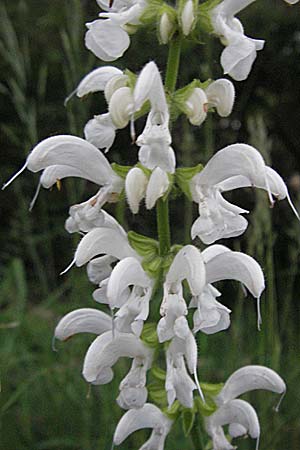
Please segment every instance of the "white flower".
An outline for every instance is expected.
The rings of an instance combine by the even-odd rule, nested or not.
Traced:
[[[134,334],[108,331],[96,338],[90,346],[85,356],[82,374],[86,381],[93,384],[105,384],[111,381],[113,377],[112,367],[118,360],[121,357],[137,358],[147,369],[151,367],[153,351],[148,347],[137,337]]]
[[[94,116],[94,118],[88,121],[84,129],[85,139],[100,149],[104,149],[107,152],[113,144],[117,129],[124,127],[124,118],[128,117],[125,127],[127,125],[132,107],[129,87],[127,89],[128,77],[122,71],[112,66],[103,66],[93,70],[84,77],[80,82],[78,86],[72,94],[68,97],[66,101],[75,93],[80,98],[84,97],[88,94],[103,91],[107,102],[109,105],[109,112],[99,115]],[[120,127],[119,116],[124,116]],[[116,92],[121,89],[119,94]],[[112,98],[112,103],[110,103]]]
[[[115,445],[119,445],[132,433],[140,429],[147,428],[152,428],[152,433],[149,439],[139,450],[163,450],[166,437],[169,432],[172,425],[172,421],[166,417],[158,407],[147,402],[141,409],[132,409],[126,412],[120,420],[115,431],[113,441]]]
[[[139,261],[133,257],[128,257],[123,259],[115,266],[109,278],[106,294],[108,299],[108,303],[111,309],[120,308],[116,315],[115,323],[118,330],[128,332],[132,332],[140,337],[144,322],[147,318],[149,313],[149,304],[151,297],[154,282],[144,271]],[[129,290],[129,286],[133,287]]]
[[[139,156],[139,160],[141,164],[152,172],[148,178],[140,168],[133,168],[128,172],[125,183],[126,194],[132,211],[135,215],[138,211],[140,202],[145,197],[147,209],[152,209],[158,199],[162,197],[168,190],[170,184],[168,173],[174,173],[176,164],[174,152],[170,146],[171,142],[171,137],[169,129],[169,113],[163,86],[161,78],[157,67],[154,62],[150,62],[144,67],[139,76],[133,93],[134,111],[139,111],[148,99],[150,101],[151,109],[148,115],[146,125],[144,131],[138,138],[136,142],[140,147]]]
[[[126,30],[126,26],[134,25],[135,26],[139,24],[139,19],[146,5],[146,1],[140,0],[119,1],[115,0],[111,8],[108,1],[98,1],[100,7],[108,12],[100,13],[99,16],[106,19],[99,19],[86,24],[88,30],[85,37],[85,45],[90,50],[99,58],[105,61],[112,61],[122,56],[130,44],[130,40]]]
[[[117,399],[117,402],[121,408],[126,409],[137,408],[141,408],[145,403],[148,395],[146,387],[146,374],[147,368],[140,362],[138,358],[134,358],[131,369],[126,376],[121,382],[119,387],[120,393]]]
[[[123,180],[114,172],[106,158],[96,147],[85,140],[75,136],[67,135],[59,135],[45,139],[35,146],[28,156],[25,164],[21,170],[11,178],[8,182],[4,184],[3,189],[9,185],[19,174],[27,168],[33,172],[43,171],[40,180],[39,186],[41,185],[45,188],[50,188],[64,178],[69,177],[79,177],[93,182],[98,185],[103,186],[98,193],[94,197],[84,204],[90,213],[94,213],[93,207],[101,209],[102,205],[108,201],[112,201],[121,191],[123,187]],[[30,207],[37,198],[36,194]]]
[[[218,245],[214,245],[204,250],[202,254],[205,263],[206,279],[207,285],[201,294],[193,297],[189,306],[198,308],[194,315],[194,332],[200,330],[208,335],[228,328],[230,324],[230,319],[229,317],[230,311],[220,303],[214,299],[221,294],[214,288],[211,283],[227,279],[235,280],[241,282],[257,300],[257,318],[258,329],[260,329],[261,322],[260,305],[260,297],[265,287],[264,276],[261,268],[257,262],[251,257],[241,252],[233,252],[224,246]]]
[[[257,51],[262,50],[264,44],[264,40],[257,40],[247,37],[244,32],[241,22],[234,15],[256,0],[224,0],[211,11],[211,20],[214,31],[220,37],[222,42],[226,47],[223,51],[221,57],[221,64],[225,74],[229,74],[233,78],[238,81],[245,80],[248,76],[254,61],[256,57]]]
[[[206,244],[210,244],[219,239],[237,236],[244,232],[248,224],[246,219],[239,214],[243,213],[247,213],[247,211],[232,204],[223,198],[222,193],[234,189],[241,187],[253,186],[265,189],[268,193],[271,203],[273,204],[272,195],[279,200],[287,198],[294,212],[299,219],[298,214],[291,202],[286,186],[279,174],[266,165],[260,153],[251,146],[244,144],[235,144],[227,147],[216,153],[209,161],[202,171],[193,177],[190,185],[192,194],[193,200],[199,204],[199,212],[200,216],[194,223],[191,230],[191,234],[193,239],[197,236]]]
[[[213,82],[204,90],[200,88],[195,88],[186,102],[186,112],[190,121],[194,125],[201,125],[206,118],[209,108],[215,108],[221,117],[226,117],[230,115],[233,106],[235,95],[234,85],[228,79],[220,79]]]
[[[229,424],[229,433],[232,438],[249,434],[252,438],[257,440],[256,448],[258,448],[260,429],[258,418],[254,409],[249,403],[235,398],[249,391],[259,389],[263,389],[284,395],[286,390],[285,383],[278,374],[271,369],[263,366],[245,366],[233,373],[229,378],[220,392],[215,399],[218,406],[218,410],[206,419],[206,429],[213,441],[213,446],[214,450],[231,450],[236,448],[231,445],[226,438],[222,427]]]

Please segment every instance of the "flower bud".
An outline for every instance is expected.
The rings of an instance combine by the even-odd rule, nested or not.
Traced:
[[[167,44],[169,41],[174,31],[174,24],[169,15],[167,12],[164,12],[161,17],[160,19],[159,28],[159,35],[160,39],[163,44]]]
[[[117,75],[113,77],[106,83],[104,91],[105,98],[108,104],[110,102],[111,98],[115,91],[122,87],[125,87],[127,83],[128,79],[127,75],[121,74],[122,75]]]
[[[193,0],[188,0],[185,4],[183,10],[182,9],[180,20],[181,18],[181,23],[183,34],[186,36],[188,36],[192,30],[194,23],[195,20]]]
[[[138,213],[140,201],[144,198],[146,191],[148,180],[146,176],[142,170],[136,167],[130,170],[127,175],[125,183],[125,188],[127,200],[131,210],[134,215]]]
[[[185,107],[186,105],[186,112],[189,119],[192,125],[201,125],[205,119],[207,114],[208,106],[208,102],[206,94],[201,88],[195,88],[190,96],[186,102]]]
[[[126,127],[130,119],[133,109],[133,99],[131,89],[127,87],[122,87],[116,90],[113,94],[110,100],[109,105],[109,112],[111,116],[112,120],[114,124],[117,128],[121,129]]]

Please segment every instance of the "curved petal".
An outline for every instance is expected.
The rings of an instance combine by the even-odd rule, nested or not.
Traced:
[[[257,186],[262,185],[266,186],[266,166],[262,157],[256,149],[246,144],[233,144],[217,152],[209,161],[201,172],[193,177],[193,183],[200,185],[213,186],[218,184],[236,175],[241,175],[249,179],[252,185]]]
[[[121,357],[139,358],[144,362],[147,367],[151,363],[152,357],[152,350],[148,347],[138,338],[133,334],[127,333],[115,332],[114,338],[112,332],[108,331],[95,339],[87,351],[84,362],[82,374],[87,381],[92,383],[99,379],[99,374],[101,374],[102,370],[113,366],[118,360]]]
[[[229,116],[232,110],[235,98],[235,90],[233,84],[229,80],[225,79],[218,79],[209,85],[205,92],[206,92],[208,102],[211,106],[216,108],[218,113],[221,117],[225,117]]]
[[[249,391],[260,389],[271,391],[282,395],[286,390],[286,386],[282,378],[273,370],[263,366],[251,365],[240,368],[229,377],[218,396],[216,398],[218,405],[225,403]]]
[[[108,81],[112,78],[117,75],[121,75],[124,73],[117,68],[112,66],[106,66],[95,69],[86,75],[80,82],[76,90],[76,95],[81,98],[87,95],[87,94],[96,92],[100,91],[104,91],[106,85]]]
[[[83,173],[81,169],[73,167],[66,165],[52,165],[44,169],[40,178],[40,182],[43,187],[47,189],[51,188],[54,185],[59,181],[67,177],[77,177],[86,179],[90,181],[94,182],[94,179],[88,178],[86,173]]]
[[[103,333],[112,329],[112,320],[110,316],[101,311],[95,309],[87,308],[81,308],[73,311],[64,316],[59,322],[55,329],[54,335],[56,339],[63,341],[68,339],[75,334],[80,333],[93,333],[99,335]]]
[[[169,285],[175,284],[182,281],[186,279],[189,285],[192,295],[198,295],[202,291],[206,283],[206,275],[204,263],[200,250],[194,246],[190,245],[186,245],[177,253],[174,259],[166,276],[166,283]]]
[[[212,259],[220,254],[231,251],[229,248],[223,245],[218,244],[214,244],[206,248],[202,251],[202,256],[204,260],[205,264],[206,263]]]
[[[134,102],[136,111],[140,110],[143,104],[148,100],[150,100],[151,106],[156,112],[160,112],[164,115],[167,113],[168,109],[163,85],[159,71],[155,63],[152,61],[145,65],[138,77],[135,87],[134,92]]]
[[[208,420],[213,427],[217,427],[227,425],[231,423],[236,423],[242,425],[247,431],[250,436],[254,439],[258,439],[260,434],[260,428],[258,418],[256,413],[253,407],[247,402],[243,400],[236,399],[228,402],[224,404],[214,413],[210,416]]]
[[[88,263],[87,268],[87,274],[90,281],[94,284],[95,284],[99,285],[101,281],[108,278],[111,274],[112,270],[111,264],[118,260],[117,259],[111,256],[104,255],[106,256],[99,257],[92,260]]]
[[[158,407],[147,402],[143,407],[138,410],[133,409],[125,413],[119,422],[117,426],[115,431],[113,440],[115,445],[119,445],[132,433],[140,429],[147,428],[152,428],[157,434],[162,435],[166,435],[168,432],[172,424],[172,421],[166,417]]]
[[[122,29],[120,25],[109,19],[105,20],[96,20],[93,22],[86,24],[88,30],[85,37],[85,45],[90,50],[99,58],[105,61],[112,61],[122,56],[129,46],[130,44],[130,40],[127,32]]]
[[[58,166],[71,167],[71,176],[74,172],[74,169],[82,174],[81,177],[92,181],[99,185],[103,185],[110,182],[114,179],[118,178],[105,157],[97,148],[85,140],[75,136],[67,135],[61,135],[48,138],[42,141],[36,146],[32,150],[27,159],[27,168],[33,172],[37,172],[50,166]],[[64,177],[68,176],[65,172]]]
[[[228,279],[237,280],[244,284],[254,297],[259,298],[265,287],[264,276],[261,268],[254,258],[250,257],[250,256],[240,252],[234,252],[230,251],[219,254],[206,263],[205,267],[206,269],[207,283],[213,283],[217,281]]]
[[[136,258],[132,257],[128,257],[123,259],[115,266],[110,276],[107,289],[107,295],[112,308],[115,303],[116,303],[123,292],[128,286],[132,285],[139,286],[143,288],[148,288],[152,285],[152,281],[145,272],[142,267],[140,263]]]
[[[118,259],[122,259],[128,256],[132,256],[138,259],[141,259],[129,245],[127,237],[116,230],[108,228],[95,228],[87,233],[80,242],[75,253],[75,257],[76,265],[79,267],[85,264],[93,258],[101,254],[105,254],[113,256]]]

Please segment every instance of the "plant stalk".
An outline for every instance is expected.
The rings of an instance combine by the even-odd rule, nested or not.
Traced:
[[[159,199],[157,203],[156,213],[157,217],[157,226],[159,242],[160,255],[165,256],[169,252],[171,244],[171,238],[169,218],[169,211],[168,198],[164,199]],[[170,44],[169,49],[166,73],[165,82],[165,88],[170,94],[173,93],[176,87],[180,60],[181,45],[181,41],[180,37],[176,37]]]

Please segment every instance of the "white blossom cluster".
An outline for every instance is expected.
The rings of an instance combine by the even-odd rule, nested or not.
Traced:
[[[248,222],[244,216],[247,211],[227,201],[222,194],[234,189],[252,186],[265,190],[270,201],[287,199],[296,215],[285,184],[279,174],[266,165],[259,151],[248,145],[240,143],[230,145],[217,152],[202,169],[201,164],[184,172],[176,166],[176,153],[172,147],[170,128],[170,107],[176,108],[177,114],[185,114],[192,125],[199,126],[213,110],[223,118],[231,114],[235,93],[233,84],[226,78],[204,83],[197,80],[169,96],[164,87],[160,73],[152,60],[136,75],[112,66],[101,66],[85,76],[75,91],[78,98],[102,90],[107,102],[107,112],[93,117],[84,128],[84,138],[68,135],[50,137],[33,148],[23,168],[4,187],[26,168],[33,172],[42,171],[38,187],[50,188],[65,177],[79,177],[96,184],[99,188],[93,196],[82,203],[71,206],[64,228],[70,233],[80,233],[82,238],[76,250],[73,263],[80,267],[86,265],[89,280],[97,286],[93,294],[94,301],[108,307],[108,313],[93,308],[83,308],[71,312],[61,319],[55,330],[55,338],[63,341],[78,333],[88,332],[96,335],[85,356],[82,373],[88,384],[108,384],[113,378],[113,367],[120,357],[132,358],[132,367],[120,383],[117,404],[126,411],[116,428],[113,441],[118,446],[133,432],[142,428],[152,428],[150,438],[139,450],[163,450],[166,437],[182,407],[193,410],[197,404],[199,413],[206,408],[207,391],[198,379],[198,355],[196,333],[213,334],[229,328],[231,311],[219,301],[221,293],[213,284],[221,280],[238,280],[257,301],[258,328],[261,324],[260,298],[265,286],[263,271],[254,258],[216,243],[220,239],[239,236],[246,230]],[[177,10],[162,2],[156,12],[160,41],[167,45],[178,32],[184,38],[196,33],[205,10],[209,19],[212,34],[219,36],[225,47],[220,57],[224,72],[236,80],[246,79],[258,52],[265,42],[246,37],[241,22],[234,16],[254,0],[225,0],[198,4],[196,0],[183,0]],[[222,387],[218,387],[210,397],[210,412],[203,419],[214,450],[227,450],[237,448],[230,443],[233,438],[248,435],[258,442],[260,433],[259,422],[254,407],[237,397],[250,390],[264,389],[283,395],[286,389],[284,381],[271,369],[260,366],[246,366],[233,373]],[[125,230],[103,207],[108,202],[117,202],[124,191],[132,214],[137,214],[142,200],[148,209],[154,208],[158,201],[166,201],[175,185],[198,204],[199,216],[191,227],[191,239],[199,238],[207,247],[202,251],[195,245],[173,245],[166,255],[160,255],[158,241]],[[96,0],[103,11],[100,18],[87,25],[86,46],[102,60],[112,61],[123,55],[130,43],[129,36],[151,19],[151,1],[143,0]],[[137,114],[147,116],[144,131],[137,137],[138,155],[136,166],[127,169],[110,163],[102,151],[108,152],[114,142],[117,130],[129,126],[134,138],[134,121]],[[160,371],[166,402],[165,408],[148,401],[147,378],[151,368]],[[158,282],[162,287],[159,320],[155,325],[146,323],[157,294]],[[165,371],[158,367],[158,351],[165,354]],[[228,435],[222,428],[228,425]]]

